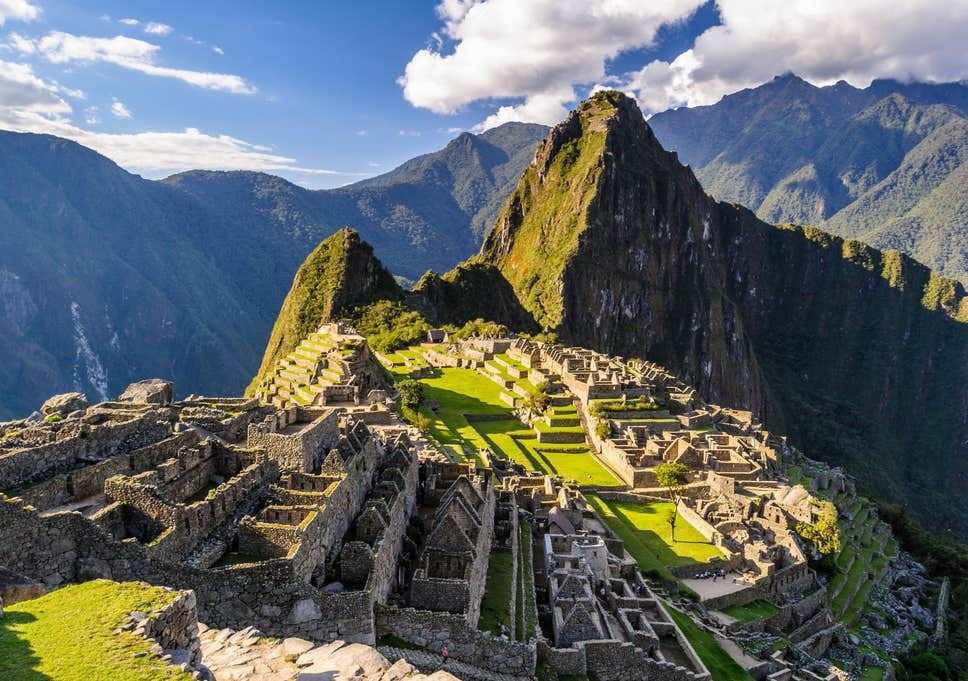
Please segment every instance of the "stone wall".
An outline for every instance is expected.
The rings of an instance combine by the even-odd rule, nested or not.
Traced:
[[[190,667],[197,667],[201,661],[201,649],[198,631],[198,621],[195,595],[193,591],[187,590],[179,593],[174,601],[160,610],[149,613],[147,617],[139,621],[133,632],[156,643],[166,651],[187,651],[189,663]]]
[[[481,633],[461,615],[394,607],[376,606],[376,626],[378,635],[390,634],[416,645],[438,652],[446,647],[450,657],[490,671],[517,676],[533,677],[536,669],[536,648],[534,644],[503,640],[492,637],[489,633]]]
[[[208,570],[148,559],[146,547],[134,541],[117,541],[102,528],[77,513],[61,513],[43,517],[19,500],[0,496],[0,563],[26,576],[52,586],[94,578],[106,578],[118,581],[144,581],[154,585],[193,590],[196,594],[199,619],[213,626],[240,629],[251,625],[271,636],[298,636],[321,640],[341,640],[373,644],[375,640],[371,604],[366,591],[334,594],[320,592],[293,574],[291,561],[280,560]]]
[[[171,433],[171,416],[167,410],[152,410],[123,421],[111,421],[93,426],[85,422],[78,424],[76,435],[36,447],[0,453],[0,490],[8,490],[50,478],[75,468],[79,461],[93,462],[131,451],[163,439]]]

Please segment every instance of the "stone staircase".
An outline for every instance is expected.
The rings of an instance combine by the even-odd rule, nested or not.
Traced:
[[[520,677],[489,671],[452,659],[445,664],[439,654],[425,650],[407,649],[385,646],[378,646],[377,650],[386,658],[392,662],[402,658],[421,671],[428,674],[438,670],[444,670],[464,681],[470,680],[489,681],[527,681],[527,677]]]
[[[264,377],[257,388],[256,394],[260,401],[282,408],[295,405],[305,406],[313,404],[326,385],[337,385],[350,379],[354,356],[352,351],[345,349],[330,336],[315,332],[308,335],[296,348],[277,363],[272,372]]]

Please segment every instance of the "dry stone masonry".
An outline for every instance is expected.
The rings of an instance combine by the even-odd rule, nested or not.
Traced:
[[[670,567],[676,581],[699,595],[696,604],[678,598],[653,574],[643,574],[622,540],[587,498],[579,482],[535,472],[483,450],[480,461],[460,460],[397,415],[385,371],[352,326],[342,323],[322,326],[262,379],[255,399],[192,396],[174,402],[172,384],[154,379],[133,384],[117,401],[91,405],[79,394],[55,396],[41,408],[46,415],[0,424],[0,603],[8,605],[66,584],[96,578],[142,581],[181,592],[169,610],[128,623],[169,652],[170,661],[223,679],[246,670],[291,679],[308,670],[331,669],[335,655],[373,665],[373,678],[397,679],[450,664],[459,678],[522,679],[544,672],[619,681],[704,681],[713,677],[676,620],[675,612],[747,651],[740,658],[755,679],[802,681],[837,678],[840,671],[823,656],[852,659],[850,625],[890,651],[935,628],[934,613],[917,602],[927,584],[922,569],[900,553],[845,474],[812,461],[761,426],[750,413],[709,404],[659,365],[518,338],[452,340],[434,331],[406,371],[419,378],[447,366],[478,372],[498,384],[509,411],[534,430],[539,444],[588,450],[625,485],[597,492],[604,502],[676,503],[679,516],[722,553],[708,562]],[[809,567],[813,550],[796,528],[818,521],[821,499],[836,503],[844,532],[853,532],[874,562],[865,579],[831,580]],[[687,466],[689,483],[675,493],[658,485],[654,467],[670,461]],[[897,637],[859,605],[869,596],[902,624]],[[499,603],[487,583],[498,565],[511,593]],[[748,621],[728,613],[760,603],[773,613]],[[485,631],[484,606],[504,612],[504,624]],[[536,385],[547,394],[547,410],[535,405]],[[852,673],[879,662],[861,659]],[[849,573],[860,555],[840,566]]]

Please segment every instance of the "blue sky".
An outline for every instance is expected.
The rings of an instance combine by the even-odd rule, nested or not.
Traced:
[[[819,84],[845,78],[859,87],[880,76],[951,80],[965,77],[966,50],[943,39],[965,34],[968,13],[935,0],[916,0],[910,10],[885,11],[882,3],[802,0],[779,3],[742,0],[672,0],[645,3],[640,0],[486,0],[314,2],[66,2],[62,0],[0,0],[0,128],[56,133],[96,148],[132,170],[154,178],[192,167],[262,169],[314,188],[335,186],[388,170],[409,157],[440,148],[461,129],[479,130],[511,119],[553,123],[595,87],[616,87],[636,96],[646,112],[684,104],[703,104],[791,69]],[[935,37],[932,41],[918,39],[918,30]],[[870,56],[875,43],[884,54]],[[838,41],[834,51],[823,40]]]

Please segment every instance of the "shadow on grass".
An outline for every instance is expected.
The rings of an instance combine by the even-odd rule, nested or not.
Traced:
[[[0,619],[0,679],[7,681],[44,681],[52,678],[36,670],[40,662],[29,642],[20,636],[15,630],[19,626],[35,621],[36,617],[30,613],[20,612],[12,612],[8,610]]]
[[[652,530],[638,528],[618,505],[612,505],[611,510],[615,515],[627,528],[638,536],[640,540],[651,552],[664,567],[674,567],[697,564],[703,562],[689,556],[684,556],[676,552],[663,536]],[[675,541],[676,544],[696,543],[701,544],[710,544],[707,542]]]

